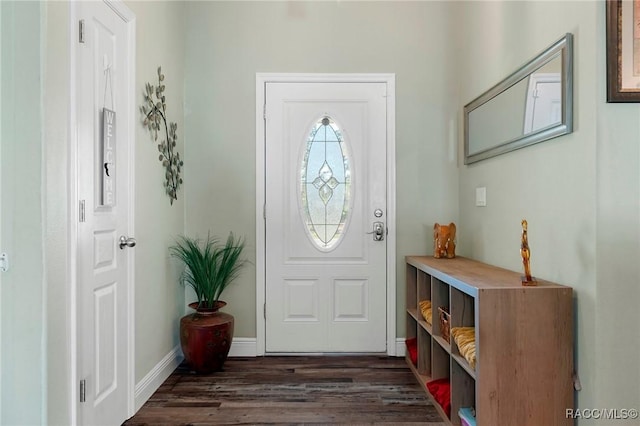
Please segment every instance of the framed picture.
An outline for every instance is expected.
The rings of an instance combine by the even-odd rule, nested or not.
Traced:
[[[640,0],[606,0],[606,39],[607,61],[607,102],[640,102]]]

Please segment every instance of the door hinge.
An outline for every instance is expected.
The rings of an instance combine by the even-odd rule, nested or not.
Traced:
[[[82,379],[84,380],[80,380],[80,384],[79,393],[80,402],[83,403],[86,401],[86,380]]]
[[[83,223],[84,221],[85,223],[85,200],[80,200],[79,203],[79,222]]]
[[[263,120],[267,121],[266,120],[266,104],[267,103],[263,104]]]
[[[263,204],[263,219],[266,220],[266,204],[267,203]]]
[[[264,303],[263,308],[263,314],[265,321],[266,319],[266,303]]]
[[[7,272],[9,269],[9,259],[7,253],[1,253],[0,256],[0,272]]]
[[[79,43],[85,43],[85,28],[84,19],[81,19],[79,22]]]

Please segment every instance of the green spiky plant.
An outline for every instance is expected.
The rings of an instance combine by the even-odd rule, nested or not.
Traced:
[[[169,248],[171,256],[178,259],[186,266],[181,276],[181,282],[191,287],[197,296],[198,308],[210,309],[214,307],[221,294],[237,277],[241,269],[248,260],[241,257],[245,244],[244,238],[236,237],[231,232],[223,246],[217,237],[208,235],[206,240],[202,241],[198,239],[182,236],[177,239],[176,244]]]

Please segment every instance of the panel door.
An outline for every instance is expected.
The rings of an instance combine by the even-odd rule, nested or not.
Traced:
[[[130,267],[132,260],[132,249],[128,247],[120,248],[119,241],[121,236],[128,237],[132,226],[129,202],[133,162],[129,155],[134,114],[130,91],[134,77],[130,67],[135,58],[129,50],[131,35],[124,20],[106,2],[78,2],[78,18],[84,21],[84,43],[78,43],[77,55],[78,181],[80,220],[78,226],[78,324],[79,378],[84,381],[84,401],[80,405],[79,419],[81,424],[120,424],[127,419],[131,396],[130,377],[133,371],[129,363],[129,329],[133,324],[128,308],[132,282]]]
[[[266,314],[266,352],[386,352],[386,83],[276,83],[268,82],[266,88]]]

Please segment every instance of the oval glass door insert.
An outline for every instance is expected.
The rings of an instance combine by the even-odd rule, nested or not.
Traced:
[[[351,162],[346,143],[336,123],[329,117],[323,117],[312,127],[306,142],[306,148],[301,165],[300,174],[301,181],[300,202],[302,218],[307,234],[315,246],[322,251],[329,251],[337,247],[345,233],[351,208],[352,190]]]

